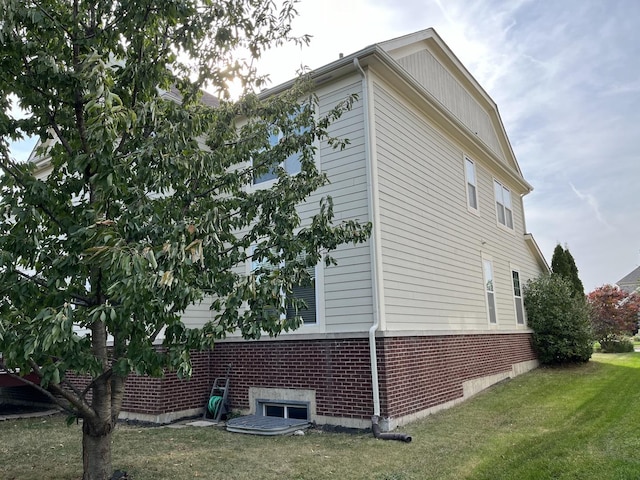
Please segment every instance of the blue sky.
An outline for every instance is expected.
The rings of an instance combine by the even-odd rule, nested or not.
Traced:
[[[497,103],[509,138],[524,175],[535,190],[524,199],[527,225],[549,262],[556,243],[566,244],[573,254],[587,292],[600,285],[617,281],[640,263],[640,173],[639,148],[634,144],[640,132],[640,2],[633,0],[355,0],[302,0],[298,9],[300,15],[294,26],[295,32],[312,34],[313,38],[310,47],[285,47],[270,51],[260,64],[263,72],[270,72],[274,85],[292,78],[301,64],[316,68],[371,44],[423,29],[433,27]],[[14,157],[26,158],[32,145],[27,143],[13,146]]]

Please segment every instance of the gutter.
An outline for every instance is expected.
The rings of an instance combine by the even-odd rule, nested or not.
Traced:
[[[374,44],[354,53],[347,55],[308,73],[311,79],[317,84],[321,84],[331,79],[339,76],[338,70],[351,71],[351,66],[354,65],[362,71],[357,60],[382,51]],[[292,79],[288,81],[260,92],[259,98],[266,98],[281,93],[290,89],[295,83],[297,79]]]

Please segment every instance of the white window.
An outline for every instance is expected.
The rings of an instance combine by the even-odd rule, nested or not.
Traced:
[[[288,156],[279,166],[283,168],[288,175],[295,175],[301,171],[301,163],[300,159],[301,155],[298,151]],[[254,177],[253,181],[254,185],[260,184],[274,180],[277,178],[277,172],[274,167],[265,173],[257,177]],[[273,147],[279,143],[284,136],[280,130],[271,133],[269,139],[269,145]]]
[[[301,172],[301,152],[294,152],[277,166],[281,168],[289,175],[295,175]],[[254,177],[253,182],[254,185],[258,185],[273,181],[277,179],[277,168],[272,168],[261,175]],[[273,147],[283,140],[283,132],[274,126],[269,137],[269,145]],[[306,132],[309,128],[298,128],[294,130],[294,135],[301,135]],[[291,121],[295,120],[297,114],[288,116]],[[303,105],[299,106],[301,113]]]
[[[289,419],[309,420],[309,405],[305,402],[286,402],[258,401],[258,409],[259,415],[264,416],[277,417]]]
[[[465,166],[466,186],[467,200],[468,208],[477,211],[478,209],[477,186],[476,167],[474,162],[470,158],[465,157]]]
[[[513,291],[515,307],[516,315],[516,321],[518,325],[524,325],[525,321],[523,303],[521,283],[520,278],[520,274],[518,270],[512,270]]]
[[[494,180],[494,186],[497,216],[498,222],[508,228],[513,229],[513,218],[511,198],[511,192],[498,181]]]
[[[497,324],[497,318],[495,296],[493,265],[492,261],[487,259],[483,259],[484,284],[486,295],[487,307],[489,323],[492,324]]]
[[[312,280],[312,285],[301,285],[293,286],[292,297],[303,300],[307,308],[299,309],[296,314],[296,309],[289,305],[283,318],[293,318],[297,315],[303,319],[303,325],[314,325],[318,324],[318,305],[317,298],[321,298],[318,294],[318,289],[317,274],[318,266],[307,268],[307,272]],[[252,256],[251,263],[251,272],[255,272],[259,268],[269,271],[275,270],[279,266],[275,266],[266,261],[258,261],[253,258],[253,252],[255,247],[252,247],[251,252]]]

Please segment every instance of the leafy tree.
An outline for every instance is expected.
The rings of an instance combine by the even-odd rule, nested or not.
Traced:
[[[572,284],[572,296],[575,298],[584,298],[584,287],[579,277],[578,270],[575,261],[568,248],[564,248],[559,244],[555,247],[551,264],[552,272],[565,278]]]
[[[527,314],[528,324],[533,330],[533,344],[540,360],[544,364],[553,364],[576,363],[588,361],[592,353],[592,337],[589,320],[588,308],[583,299],[572,297],[572,287],[568,280],[559,275],[553,274],[542,276],[527,283],[524,290],[524,303]]]
[[[628,293],[613,285],[604,285],[589,293],[586,300],[590,306],[590,313],[591,323],[595,338],[602,345],[617,341],[620,336],[633,334],[637,331],[638,323],[638,315],[640,311],[640,296],[636,293]]]
[[[303,81],[281,96],[264,100],[248,92],[264,83],[250,65],[267,48],[291,39],[290,22],[295,15],[294,0],[286,0],[280,8],[268,0],[178,0],[154,1],[6,0],[0,4],[0,272],[0,345],[6,369],[37,372],[42,387],[74,417],[83,418],[83,479],[105,479],[111,475],[111,436],[121,408],[126,377],[133,373],[159,376],[169,367],[182,376],[190,375],[190,350],[212,347],[215,340],[237,330],[247,339],[294,329],[302,323],[299,315],[284,315],[304,306],[290,294],[295,286],[311,284],[307,269],[320,261],[335,263],[329,253],[345,242],[361,242],[367,239],[371,227],[351,220],[334,226],[331,198],[324,198],[312,218],[300,218],[295,207],[328,182],[314,164],[315,145],[322,140],[339,149],[347,142],[330,137],[329,127],[355,100],[351,96],[323,115],[315,116],[317,101]],[[8,140],[36,134],[40,140],[37,165],[16,163],[9,155]],[[215,319],[201,329],[186,329],[180,319],[187,306],[211,297]],[[247,93],[239,102],[224,101],[215,109],[200,100],[203,86],[225,97],[227,81],[241,77]],[[269,171],[279,178],[270,189],[253,189],[246,186]],[[293,154],[300,155],[300,173],[290,177],[280,165]],[[90,377],[89,387],[82,392],[65,376],[69,372]],[[242,266],[251,261],[259,267],[247,277]],[[27,115],[19,119],[12,110],[15,100]],[[270,145],[269,136],[283,134],[278,145]],[[249,53],[246,60],[238,59],[238,50]],[[162,337],[162,349],[153,343]]]

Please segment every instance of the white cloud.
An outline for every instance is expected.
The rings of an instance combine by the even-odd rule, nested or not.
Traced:
[[[576,188],[571,182],[570,184],[571,188],[576,195],[581,201],[585,202],[592,211],[596,218],[601,224],[607,228],[612,228],[602,215],[598,201],[594,195],[587,193],[583,193]]]

